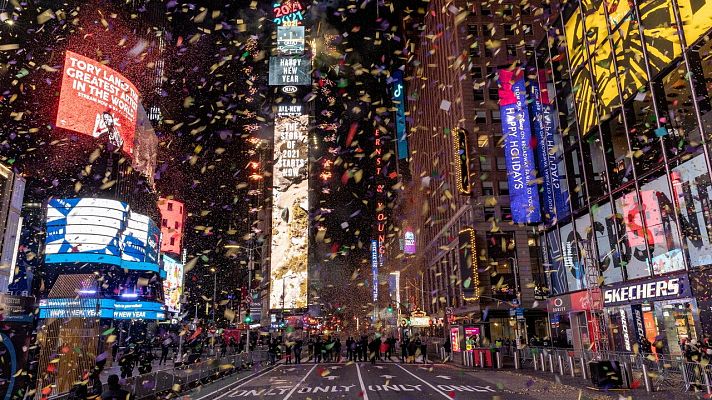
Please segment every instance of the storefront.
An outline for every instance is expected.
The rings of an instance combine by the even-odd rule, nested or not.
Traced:
[[[646,340],[651,343],[652,351],[677,356],[682,354],[681,343],[698,338],[700,326],[698,306],[696,301],[692,296],[688,274],[671,274],[641,281],[629,281],[604,288],[604,305],[610,328],[611,349],[617,351],[634,351],[636,343],[641,344]]]
[[[547,302],[547,310],[549,314],[552,344],[556,347],[569,347],[578,350],[586,349],[590,348],[591,343],[590,332],[593,332],[589,325],[592,323],[591,310],[591,303],[600,310],[600,296],[592,292],[593,300],[589,295],[589,291],[579,291],[549,298]]]

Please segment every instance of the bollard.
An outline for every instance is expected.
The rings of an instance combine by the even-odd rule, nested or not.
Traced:
[[[588,378],[587,366],[586,364],[585,357],[582,356],[581,360],[580,358],[581,370],[582,378],[585,380],[589,379]]]
[[[466,353],[468,352],[464,351],[462,353],[462,362],[463,366],[467,366],[466,355]]]
[[[563,359],[561,355],[560,354],[557,357],[558,359],[559,373],[562,377],[564,374]]]
[[[646,392],[651,392],[652,390],[652,386],[648,372],[645,362],[643,362],[642,365],[642,371]]]
[[[545,360],[544,352],[542,351],[540,354],[540,359],[541,365],[540,363],[541,369],[541,371],[544,372],[546,371],[546,367]]]
[[[702,367],[702,371],[704,378],[706,393],[709,394],[707,395],[712,394],[712,388],[710,384],[710,379],[705,367]]]
[[[533,363],[535,371],[538,371],[538,360],[537,353],[532,352]]]
[[[497,368],[499,369],[503,368],[502,361],[502,356],[500,352],[497,352],[496,355],[496,360]]]
[[[570,354],[568,354],[568,359],[571,377],[575,377],[574,360],[572,355]]]
[[[481,368],[485,368],[485,364],[484,362],[485,358],[484,351],[480,351],[479,354],[479,358],[480,366]]]
[[[520,350],[516,349],[514,351],[514,366],[515,370],[517,370],[521,368],[519,355],[519,351]]]
[[[554,366],[553,359],[553,355],[549,352],[548,356],[549,368],[551,373],[554,373]]]

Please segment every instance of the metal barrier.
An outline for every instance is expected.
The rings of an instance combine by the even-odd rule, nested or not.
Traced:
[[[646,391],[667,390],[689,391],[697,390],[712,394],[712,363],[691,362],[680,357],[673,357],[651,354],[646,355],[627,352],[611,352],[575,351],[571,349],[535,347],[526,347],[518,349],[506,350],[496,355],[499,366],[506,364],[500,360],[505,359],[507,354],[511,354],[514,369],[533,369],[540,372],[548,372],[560,375],[578,376],[588,381],[591,375],[589,365],[590,361],[615,361],[621,367],[622,386],[628,388],[642,386]]]
[[[175,369],[157,371],[132,377],[126,379],[122,387],[132,393],[135,399],[154,398],[162,393],[175,392],[181,392],[199,383],[238,371],[243,370],[250,364],[259,364],[267,362],[268,358],[267,352],[262,350],[254,350],[249,353],[242,353],[228,356],[218,359],[213,359],[174,368]],[[69,397],[68,392],[49,397],[50,400],[63,400]],[[108,388],[104,384],[104,389]]]

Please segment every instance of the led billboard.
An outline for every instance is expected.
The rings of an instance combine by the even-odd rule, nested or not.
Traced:
[[[531,146],[531,136],[529,115],[526,96],[526,88],[523,71],[519,69],[513,70],[499,69],[499,86],[500,110],[502,118],[502,127],[504,138],[505,156],[507,169],[509,193],[512,215],[512,220],[516,223],[537,223],[541,221],[541,216],[538,185],[534,176],[534,158]]]
[[[310,59],[305,56],[292,56],[288,57],[271,57],[269,61],[269,86],[278,86],[291,85],[296,86],[311,85],[311,66]]]
[[[185,220],[185,213],[184,204],[178,201],[164,198],[160,198],[158,204],[161,215],[161,251],[167,253],[179,255],[182,250],[182,239]]]
[[[163,268],[166,272],[166,277],[163,281],[164,297],[164,302],[169,312],[180,313],[181,304],[180,301],[183,291],[184,269],[184,265],[178,261],[168,256],[164,255],[163,258]]]
[[[305,7],[297,0],[285,0],[281,2],[274,1],[273,11],[274,17],[273,21],[276,25],[285,26],[297,26],[302,24],[305,16]]]
[[[39,318],[110,318],[122,320],[144,319],[155,320],[161,320],[165,319],[165,314],[162,303],[141,301],[124,302],[106,298],[99,299],[93,298],[89,299],[73,298],[53,298],[51,299],[40,299],[39,304]]]
[[[478,300],[479,294],[478,259],[476,245],[476,237],[474,229],[470,228],[465,228],[458,233],[458,255],[460,275],[461,289],[462,295],[465,300]]]
[[[379,282],[378,281],[379,261],[378,240],[371,240],[370,249],[371,260],[372,278],[372,301],[375,303],[378,299]]]
[[[114,200],[93,198],[83,198],[61,199],[53,198],[48,201],[46,219],[47,235],[45,242],[45,264],[85,262],[111,264],[127,269],[144,270],[159,272],[158,259],[160,232],[155,224],[147,216],[130,211],[129,206],[125,203]]]
[[[393,80],[391,84],[392,97],[392,101],[396,109],[396,116],[395,120],[397,144],[397,155],[399,160],[406,159],[408,158],[408,142],[406,126],[405,103],[405,90],[403,78],[403,72],[400,70],[396,70],[392,76]]]
[[[67,50],[64,65],[56,124],[58,127],[99,138],[104,137],[130,155],[133,154],[135,133],[139,100],[139,94],[135,86],[119,73],[99,62]]]
[[[275,120],[272,215],[270,308],[306,308],[307,302],[308,250],[309,241],[308,194],[309,189],[308,176],[308,115],[278,115]]]
[[[305,37],[305,28],[302,26],[279,26],[277,29],[277,47],[279,55],[295,55],[304,53]]]
[[[405,229],[404,238],[404,253],[410,255],[416,254],[416,238],[414,233],[411,228]]]

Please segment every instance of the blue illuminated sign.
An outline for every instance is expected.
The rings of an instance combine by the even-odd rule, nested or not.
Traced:
[[[555,142],[556,123],[555,112],[547,93],[541,91],[537,80],[530,80],[529,85],[532,99],[531,108],[537,142],[536,150],[537,160],[537,168],[542,179],[544,189],[542,195],[543,201],[544,219],[548,222],[553,222],[566,217],[569,213],[566,191],[562,187],[558,168],[559,164],[558,159],[560,153]],[[541,80],[545,83],[545,75],[541,71],[539,75]]]
[[[165,314],[162,303],[142,301],[124,302],[111,299],[98,299],[98,304],[96,299],[75,299],[62,298],[58,299],[41,299],[39,303],[39,318],[89,318],[132,319],[138,319],[161,320],[165,319]]]
[[[392,100],[396,107],[396,115],[395,122],[396,126],[397,148],[397,155],[399,160],[408,158],[408,142],[406,128],[405,103],[405,90],[403,78],[403,74],[401,70],[396,70],[392,75]]]
[[[371,263],[373,284],[372,293],[372,298],[375,303],[378,299],[378,269],[379,265],[378,256],[378,240],[371,240]]]
[[[500,103],[507,169],[510,202],[513,222],[518,223],[536,223],[541,221],[538,186],[533,176],[534,164],[534,158],[531,146],[531,131],[528,108],[526,101],[526,88],[522,70],[512,71],[500,68],[499,73],[500,87],[499,91]]]

